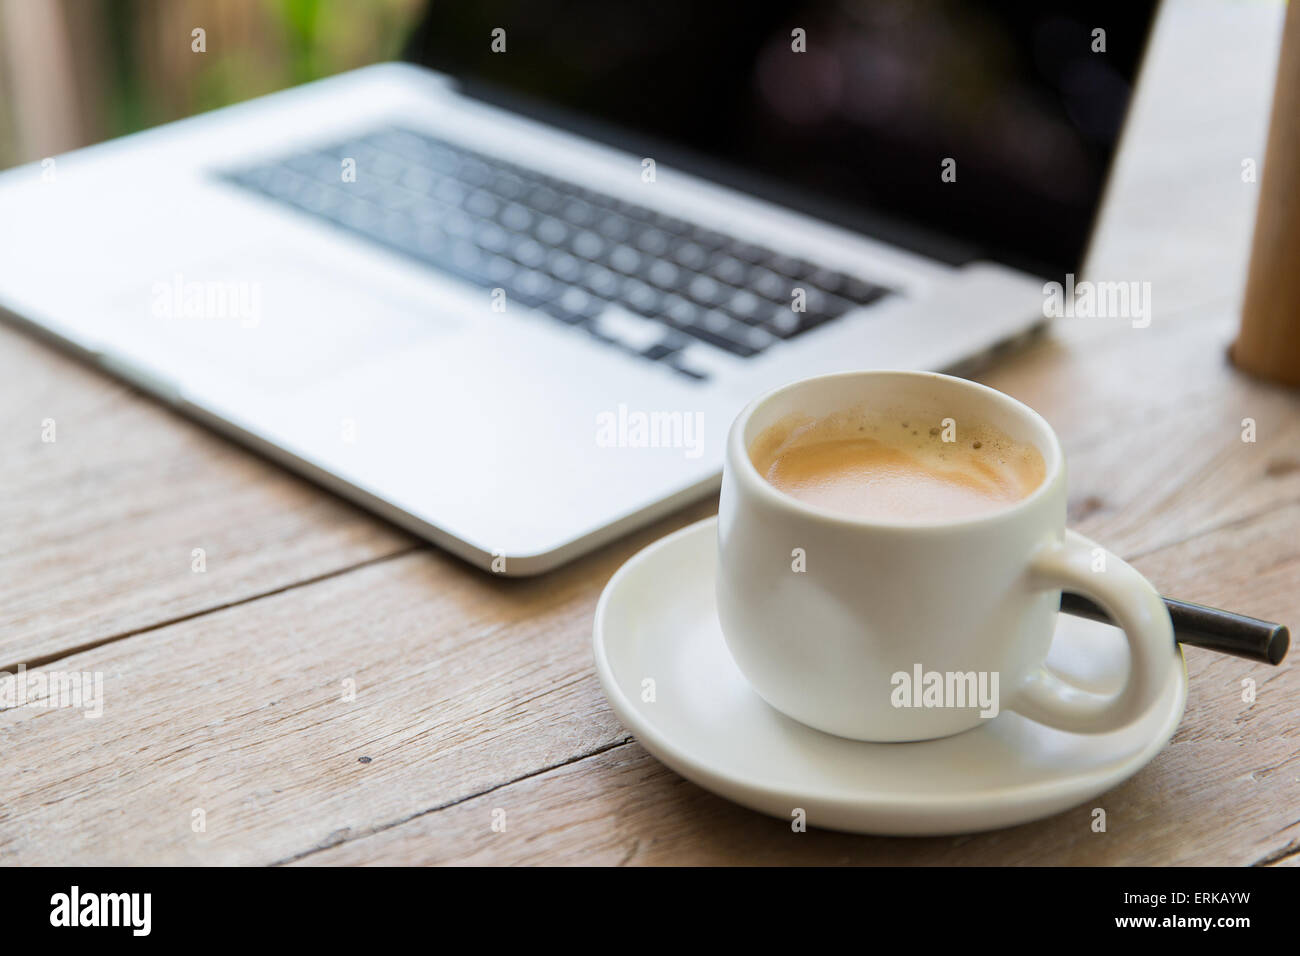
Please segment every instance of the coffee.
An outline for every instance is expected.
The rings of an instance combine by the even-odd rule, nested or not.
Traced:
[[[752,463],[769,483],[794,498],[828,510],[870,520],[956,520],[1001,510],[1030,495],[1045,479],[1045,463],[1036,446],[1015,440],[990,424],[957,422],[917,414],[846,412],[822,419],[792,418],[777,423],[762,432],[749,451]]]

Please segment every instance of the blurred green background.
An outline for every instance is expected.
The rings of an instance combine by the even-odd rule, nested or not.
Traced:
[[[34,160],[367,64],[397,58],[423,7],[422,0],[0,0],[0,167]],[[194,51],[194,29],[203,29],[206,51]]]

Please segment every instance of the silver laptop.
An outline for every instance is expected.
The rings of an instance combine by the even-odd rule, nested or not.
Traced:
[[[369,67],[0,174],[0,307],[114,374],[479,566],[526,576],[552,567],[717,488],[727,426],[744,402],[776,384],[825,371],[866,367],[955,368],[1042,323],[1045,279],[1060,281],[1080,263],[1116,145],[1155,5],[1135,2],[1097,24],[1087,5],[805,1],[746,6],[742,16],[691,0],[634,3],[433,2],[412,37],[406,62]]]

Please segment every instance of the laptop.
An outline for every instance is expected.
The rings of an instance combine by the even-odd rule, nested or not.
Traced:
[[[430,3],[401,62],[372,66],[11,170],[0,177],[0,306],[11,319],[46,334],[150,394],[480,567],[513,576],[540,573],[717,489],[727,428],[743,404],[767,389],[808,375],[853,368],[961,369],[1043,324],[1044,281],[1061,281],[1083,258],[1154,15],[1154,4],[1016,3],[815,0],[749,3],[479,0]]]

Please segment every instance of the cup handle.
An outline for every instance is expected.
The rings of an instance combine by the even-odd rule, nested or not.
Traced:
[[[1137,720],[1153,705],[1167,685],[1170,659],[1178,654],[1168,610],[1155,588],[1129,564],[1077,533],[1067,530],[1063,542],[1046,547],[1030,563],[1031,586],[1040,590],[1071,590],[1095,600],[1124,631],[1130,648],[1130,666],[1125,685],[1116,695],[1101,695],[1076,686],[1042,666],[1020,688],[1009,709],[1039,723],[1070,732],[1096,734],[1117,730]],[[1092,570],[1096,554],[1104,556],[1104,571]]]

